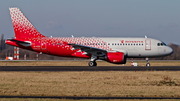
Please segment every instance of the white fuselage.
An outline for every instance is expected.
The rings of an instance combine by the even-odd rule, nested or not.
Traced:
[[[53,46],[60,45],[59,48],[60,47],[69,47],[67,46],[61,46],[62,43],[64,42],[77,44],[79,45],[91,47],[105,50],[108,52],[123,52],[126,56],[128,58],[140,58],[157,57],[169,55],[173,53],[173,49],[168,46],[166,46],[166,44],[161,41],[155,39],[149,38],[123,38],[119,37],[115,38],[107,37],[108,38],[92,37],[73,37],[75,38],[67,37],[62,37],[58,38],[50,38],[51,40],[51,44],[53,44]],[[48,43],[49,42],[46,38],[44,43]],[[43,42],[43,40],[40,41]],[[74,49],[69,49],[72,50]]]
[[[149,38],[101,38],[102,40],[103,41],[107,43],[107,46],[109,46],[110,50],[107,51],[113,51],[124,52],[127,56],[128,57],[132,58],[135,57],[137,58],[142,57],[154,57],[165,56],[171,54],[173,51],[173,49],[168,46],[167,46],[161,41],[155,39]]]

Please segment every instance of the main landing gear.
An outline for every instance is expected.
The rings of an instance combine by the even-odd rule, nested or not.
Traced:
[[[96,59],[97,61],[97,56],[92,55],[91,60],[88,64],[90,67],[97,66]]]
[[[150,65],[149,60],[150,59],[146,58],[147,63],[146,64],[147,67],[151,66]]]
[[[97,65],[96,61],[90,61],[88,64],[90,67],[97,66]]]

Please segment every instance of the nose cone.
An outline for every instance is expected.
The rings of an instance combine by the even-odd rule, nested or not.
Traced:
[[[166,49],[167,55],[171,55],[174,51],[171,47],[167,47],[167,51]]]

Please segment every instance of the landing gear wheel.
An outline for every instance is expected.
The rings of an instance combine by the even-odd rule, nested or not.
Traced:
[[[147,68],[148,67],[150,66],[149,59],[150,58],[146,58],[147,63],[146,64]]]
[[[98,63],[94,62],[94,66],[97,66],[97,64]]]
[[[97,63],[94,61],[90,61],[88,64],[90,67],[97,66]]]
[[[147,63],[146,66],[149,67],[150,65],[150,63]]]

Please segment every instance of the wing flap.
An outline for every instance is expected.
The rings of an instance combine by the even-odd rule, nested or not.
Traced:
[[[80,49],[82,51],[86,52],[88,54],[92,54],[96,53],[97,54],[103,52],[104,53],[108,52],[106,50],[98,48],[87,46],[75,44],[67,44],[70,45],[75,49]]]

